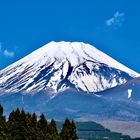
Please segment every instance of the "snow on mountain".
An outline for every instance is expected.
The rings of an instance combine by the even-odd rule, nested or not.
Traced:
[[[128,89],[128,98],[131,98],[132,93],[132,89]]]
[[[4,69],[0,71],[0,90],[7,92],[20,92],[18,91],[27,92],[32,92],[36,91],[52,89],[54,93],[57,93],[71,87],[77,88],[79,90],[86,91],[87,93],[94,92],[99,92],[125,83],[132,78],[140,76],[139,74],[128,68],[118,62],[94,47],[94,46],[80,42],[66,42],[51,42],[33,52],[27,56]]]

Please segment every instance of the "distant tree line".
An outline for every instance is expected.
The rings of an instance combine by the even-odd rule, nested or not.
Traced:
[[[75,124],[73,120],[71,122],[69,119],[65,119],[61,131],[58,133],[55,120],[53,118],[49,123],[46,118],[43,114],[42,114],[38,120],[37,117],[35,113],[32,114],[28,113],[27,113],[23,110],[18,109],[18,108],[10,113],[8,120],[7,121],[5,117],[3,114],[3,108],[0,104],[0,140],[74,140],[78,139],[76,132],[76,128]]]

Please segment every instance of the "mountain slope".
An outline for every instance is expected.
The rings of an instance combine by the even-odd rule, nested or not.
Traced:
[[[136,101],[132,99],[127,98],[125,90],[124,90],[120,93],[110,88],[110,92],[105,91],[105,94],[109,94],[112,93],[112,98],[107,98],[110,96],[96,96],[95,94],[91,95],[88,95],[84,92],[80,92],[76,90],[70,89],[65,91],[64,91],[56,96],[50,100],[46,92],[41,91],[34,95],[28,94],[6,94],[0,97],[0,103],[4,106],[5,110],[5,115],[8,116],[9,112],[10,112],[14,109],[18,108],[26,110],[28,112],[36,112],[38,116],[42,113],[44,113],[48,119],[54,118],[58,120],[62,120],[66,118],[66,117],[75,119],[81,121],[93,121],[94,119],[105,120],[112,120],[133,121],[140,121],[140,105],[139,101]],[[116,96],[116,98],[113,98],[115,93],[115,95],[120,94],[118,95],[122,94],[120,97]],[[139,92],[135,93],[134,91],[134,96],[136,93],[138,97],[139,96]],[[118,90],[119,86],[115,88]]]
[[[102,95],[102,98],[111,99],[113,102],[113,100],[117,100],[122,101],[120,100],[127,101],[132,101],[140,105],[140,91],[139,93],[140,89],[140,77],[136,78],[135,78],[120,86],[104,91],[100,93],[98,93],[98,95]]]
[[[53,96],[59,92],[69,88],[73,87],[79,90],[85,91],[89,93],[92,92],[99,92],[125,83],[131,79],[139,76],[139,74],[131,70],[110,57],[105,54],[91,45],[80,42],[51,42],[20,60],[4,69],[4,70],[0,71],[0,90],[7,92],[37,92],[43,90],[47,90],[51,88],[52,92],[54,93]]]

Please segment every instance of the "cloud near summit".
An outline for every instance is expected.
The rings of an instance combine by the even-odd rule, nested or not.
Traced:
[[[12,51],[8,51],[7,49],[3,51],[3,54],[7,57],[13,57],[15,53]]]
[[[2,50],[2,46],[0,42],[0,54],[2,54],[6,57],[14,57],[15,53],[14,51],[10,51],[6,49]]]
[[[125,19],[125,13],[121,12],[121,13],[117,11],[113,16],[114,17],[110,17],[112,18],[106,20],[105,22],[106,26],[111,27],[115,27],[116,28],[121,27]]]

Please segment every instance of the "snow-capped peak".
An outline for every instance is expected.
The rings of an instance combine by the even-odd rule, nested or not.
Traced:
[[[86,44],[82,42],[65,42],[63,41],[59,42],[55,42],[53,41],[45,45],[39,49],[33,52],[28,56],[21,60],[24,62],[24,61],[29,62],[36,62],[36,60],[38,60],[42,57],[47,57],[55,59],[56,58],[60,59],[60,61],[67,58],[71,63],[72,66],[76,66],[81,63],[82,63],[86,60],[92,60],[99,62],[104,63],[111,67],[118,69],[130,74],[132,76],[136,77],[140,76],[140,74],[139,74],[123,65],[112,58],[104,53],[93,46],[89,44]],[[32,60],[29,59],[31,58]]]
[[[0,71],[0,89],[4,89],[7,91],[13,92],[20,91],[24,91],[29,92],[35,90],[42,90],[47,88],[51,88],[55,91],[63,90],[72,86],[85,91],[90,92],[98,92],[124,83],[130,79],[134,77],[138,77],[140,75],[132,70],[121,64],[104,53],[97,49],[93,46],[86,44],[82,42],[67,42],[61,41],[63,42],[51,42],[47,44],[20,60],[4,69],[4,70]]]

